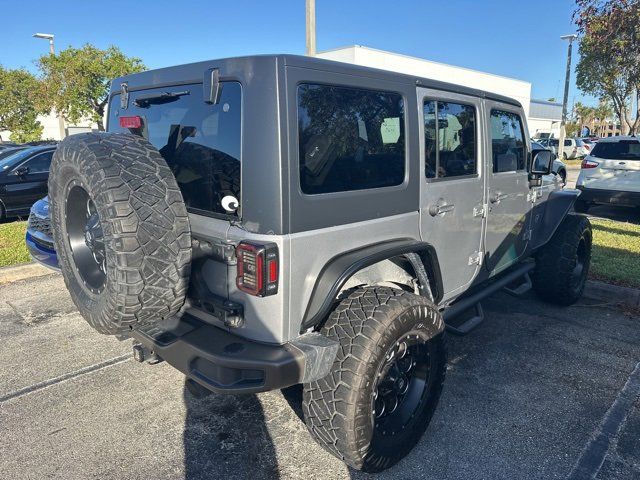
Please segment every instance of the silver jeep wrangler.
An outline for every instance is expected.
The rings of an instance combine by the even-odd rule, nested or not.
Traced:
[[[307,57],[282,55],[233,58],[172,67],[118,78],[111,85],[107,132],[72,135],[60,144],[53,159],[49,187],[55,243],[64,280],[79,311],[99,333],[135,338],[134,354],[139,361],[166,361],[184,373],[193,389],[225,393],[260,392],[303,383],[303,413],[310,433],[323,447],[356,469],[380,472],[409,453],[427,427],[438,402],[446,370],[445,329],[464,334],[483,320],[480,300],[503,287],[518,295],[532,286],[542,299],[569,306],[582,295],[589,267],[592,235],[588,219],[571,211],[579,192],[545,182],[553,158],[547,150],[532,151],[522,106],[510,98],[430,80]]]

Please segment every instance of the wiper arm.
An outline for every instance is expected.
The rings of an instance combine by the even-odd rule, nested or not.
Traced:
[[[162,104],[172,102],[178,100],[182,96],[191,94],[189,90],[178,92],[165,92],[158,94],[152,94],[142,95],[137,98],[134,103],[139,107],[145,108],[152,104]]]

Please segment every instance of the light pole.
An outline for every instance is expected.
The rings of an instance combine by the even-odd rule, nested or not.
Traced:
[[[50,55],[55,55],[54,34],[40,33],[35,33],[32,37],[48,40],[49,42],[49,49]],[[61,140],[65,138],[65,128],[64,119],[61,115],[56,112],[58,118],[60,138]]]
[[[560,128],[560,135],[558,147],[558,158],[563,159],[564,147],[564,143],[566,135],[565,127],[567,114],[567,109],[570,79],[571,69],[572,47],[572,43],[578,36],[574,34],[560,36],[561,40],[569,40],[567,60],[564,91],[561,123]]]
[[[311,56],[315,56],[316,52],[316,27],[315,4],[315,0],[306,0],[306,55]]]

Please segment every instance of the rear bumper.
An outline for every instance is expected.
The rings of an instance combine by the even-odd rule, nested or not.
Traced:
[[[601,189],[586,188],[582,186],[575,187],[582,192],[578,200],[585,203],[621,205],[622,206],[640,206],[640,192],[635,192]]]
[[[322,378],[329,372],[338,350],[338,344],[319,334],[306,334],[291,342],[281,345],[254,342],[233,334],[225,330],[203,322],[186,313],[170,327],[134,330],[131,336],[155,354],[207,389],[220,393],[254,393],[277,389]]]

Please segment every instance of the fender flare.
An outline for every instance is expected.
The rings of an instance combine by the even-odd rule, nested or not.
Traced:
[[[559,226],[570,211],[581,192],[574,189],[564,189],[552,192],[546,201],[542,223],[535,229],[531,244],[531,249],[536,250],[546,244],[551,238]]]
[[[434,303],[438,304],[444,294],[440,269],[435,249],[431,244],[407,238],[400,239],[377,243],[343,253],[332,258],[323,268],[317,278],[301,324],[301,333],[322,323],[330,312],[336,297],[349,278],[362,269],[384,260],[408,253],[415,253],[420,256],[429,277]]]

